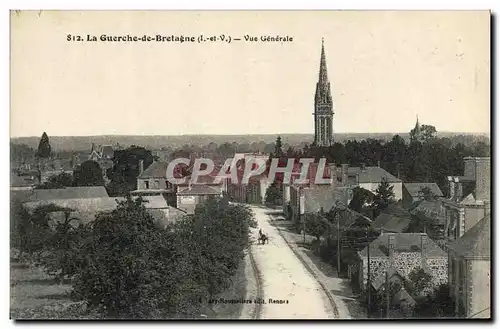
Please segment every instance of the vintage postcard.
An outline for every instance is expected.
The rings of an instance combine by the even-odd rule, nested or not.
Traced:
[[[491,12],[487,11],[10,11],[11,76],[10,145],[10,318],[16,320],[41,319],[234,319],[332,319],[491,319],[491,289],[490,32]]]

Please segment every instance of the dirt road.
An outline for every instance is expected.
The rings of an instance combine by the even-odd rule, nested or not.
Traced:
[[[253,230],[253,237],[256,241],[259,228],[269,236],[269,243],[264,245],[255,243],[251,248],[260,276],[260,280],[263,292],[263,302],[260,314],[260,319],[334,319],[333,311],[326,295],[317,281],[308,271],[285,242],[275,227],[269,224],[269,217],[266,208],[252,207],[259,226],[258,228]]]

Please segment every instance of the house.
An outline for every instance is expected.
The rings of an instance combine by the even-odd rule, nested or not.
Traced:
[[[406,231],[412,219],[410,214],[407,209],[404,209],[400,203],[394,203],[389,205],[386,209],[382,210],[378,217],[375,219],[373,224],[374,228],[381,232],[390,233],[402,233]]]
[[[244,174],[244,168],[238,168],[236,173],[237,181],[233,181],[230,175],[228,175],[227,186],[227,191],[232,201],[241,203],[258,204],[264,204],[267,190],[270,184],[269,184],[267,175],[264,173],[257,175],[249,177],[247,184],[243,182]]]
[[[456,307],[455,311],[457,315],[469,318],[490,318],[491,314],[491,259],[491,217],[489,213],[458,239],[449,244],[450,254],[450,258],[449,281],[452,288],[452,294]]]
[[[490,194],[490,182],[491,178],[490,171],[490,157],[464,157],[465,168],[463,176],[448,176],[449,188],[449,197],[441,199],[446,210],[446,234],[450,240],[455,240],[459,238],[490,212],[491,201]]]
[[[222,197],[222,191],[216,189],[210,186],[206,185],[190,185],[183,187],[179,187],[179,188],[176,194],[177,198],[177,208],[189,214],[194,214],[195,209],[197,205],[202,203],[209,199],[217,197]]]
[[[346,189],[338,186],[335,176],[337,171],[334,163],[329,164],[325,164],[321,178],[325,180],[324,182],[315,180],[318,173],[319,167],[318,163],[310,163],[305,178],[305,182],[298,183],[301,173],[302,168],[300,163],[296,163],[292,172],[291,178],[289,183],[284,183],[282,187],[283,191],[283,208],[285,217],[297,222],[301,214],[308,212],[318,212],[322,208],[326,213],[333,207],[335,200],[346,202],[350,195],[352,197],[351,189]]]
[[[372,192],[375,193],[382,180],[386,179],[393,188],[395,196],[395,200],[398,201],[402,199],[402,181],[391,174],[379,166],[368,166],[362,165],[359,167],[349,167],[348,164],[343,164],[337,168],[337,181],[344,186],[356,187],[357,186]]]
[[[403,183],[403,193],[402,198],[404,207],[408,209],[411,208],[414,203],[423,199],[423,196],[421,192],[424,188],[428,188],[434,197],[444,197],[442,192],[436,183]]]
[[[143,160],[139,160],[139,175],[137,179],[137,190],[133,191],[132,194],[137,195],[156,195],[171,194],[175,193],[175,189],[174,185],[168,180],[167,175],[167,171],[168,163],[163,161],[155,161],[144,171],[144,164]]]
[[[227,192],[232,201],[241,203],[260,204],[264,203],[267,190],[270,184],[269,180],[265,171],[263,173],[255,175],[249,177],[248,182],[243,181],[244,177],[245,165],[251,163],[255,171],[257,168],[257,161],[261,161],[261,166],[265,166],[268,159],[268,156],[250,153],[237,153],[233,158],[230,169],[236,171],[236,181],[234,181],[229,170],[227,174]]]
[[[435,285],[443,284],[448,282],[448,256],[437,244],[424,233],[382,233],[379,237],[371,242],[368,246],[358,253],[358,262],[356,266],[351,267],[350,271],[351,280],[358,280],[360,287],[366,292],[368,281],[368,253],[370,253],[370,280],[373,289],[378,290],[385,279],[386,272],[390,270],[397,274],[402,279],[407,280],[411,272],[420,268],[430,274]]]
[[[103,172],[103,176],[106,177],[107,170],[113,167],[114,149],[112,145],[99,145],[97,148],[93,142],[91,148],[90,155],[89,153],[88,160],[94,161],[98,163]]]

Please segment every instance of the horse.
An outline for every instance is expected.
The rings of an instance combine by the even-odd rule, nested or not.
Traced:
[[[258,240],[259,244],[264,244],[269,242],[269,240],[268,236],[260,231],[259,230],[259,235]]]

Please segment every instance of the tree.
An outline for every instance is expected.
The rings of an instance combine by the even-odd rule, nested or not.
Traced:
[[[360,187],[356,187],[352,189],[353,195],[353,197],[349,204],[349,209],[351,209],[357,212],[361,213],[366,205],[370,204],[373,200],[374,196],[372,192]]]
[[[433,291],[433,279],[431,275],[426,272],[421,268],[416,268],[410,272],[408,276],[410,280],[412,288],[413,293],[418,296],[424,296]]]
[[[102,171],[98,163],[91,160],[89,160],[82,163],[73,173],[74,177],[74,186],[104,186],[104,180]]]
[[[417,304],[415,306],[414,310],[414,314],[416,317],[429,319],[432,318],[450,318],[454,317],[454,303],[452,297],[451,299],[450,286],[447,284],[443,284],[434,289],[431,294],[416,299]]]
[[[151,151],[139,146],[132,146],[124,150],[118,150],[114,152],[113,167],[108,172],[108,176],[111,181],[108,187],[111,196],[124,196],[131,191],[136,189],[137,179],[139,172],[139,162],[141,159],[145,170],[153,163],[153,158]]]
[[[394,201],[395,194],[393,190],[394,186],[393,186],[388,182],[387,178],[383,177],[381,182],[377,188],[373,203],[374,207],[375,217],[383,210],[388,207],[389,204]]]
[[[265,201],[267,204],[276,205],[280,205],[282,201],[283,197],[283,192],[280,185],[275,181],[266,189]]]
[[[276,140],[274,154],[274,156],[279,158],[280,157],[283,155],[282,146],[282,141],[280,136],[278,136]]]
[[[305,225],[305,230],[307,234],[313,235],[316,239],[318,242],[322,236],[327,233],[330,228],[330,224],[323,214],[317,213],[307,213],[304,215]]]
[[[251,210],[243,205],[232,205],[224,198],[210,200],[196,207],[194,215],[163,228],[159,227],[144,206],[144,201],[140,198],[133,200],[128,196],[125,201],[119,202],[115,211],[99,214],[94,222],[89,225],[84,239],[79,239],[79,253],[72,262],[78,269],[73,281],[75,295],[87,303],[90,310],[96,310],[106,318],[152,318],[156,319],[173,318],[191,318],[199,316],[201,306],[214,296],[229,286],[232,277],[236,272],[249,242],[249,227],[256,227]]]
[[[85,256],[84,260],[74,279],[74,290],[76,295],[85,300],[90,308],[97,310],[106,317],[119,318],[159,318],[175,310],[175,301],[178,290],[176,286],[179,279],[177,275],[180,271],[180,264],[177,259],[178,255],[175,249],[175,239],[172,232],[158,228],[153,217],[145,209],[142,198],[133,200],[129,197],[124,201],[120,202],[115,210],[109,213],[101,213],[91,225],[90,233],[81,246],[81,251]]]
[[[49,139],[45,131],[44,133],[43,131],[36,154],[36,157],[41,158],[49,158],[51,155],[51,147],[49,141]]]
[[[37,186],[38,189],[57,189],[74,186],[73,185],[73,177],[72,175],[68,173],[63,172],[57,175],[51,176],[50,176],[46,182],[42,184]]]
[[[436,138],[437,132],[436,128],[434,126],[430,125],[422,125],[420,129],[421,131],[421,139],[422,139],[424,143],[432,140]]]

